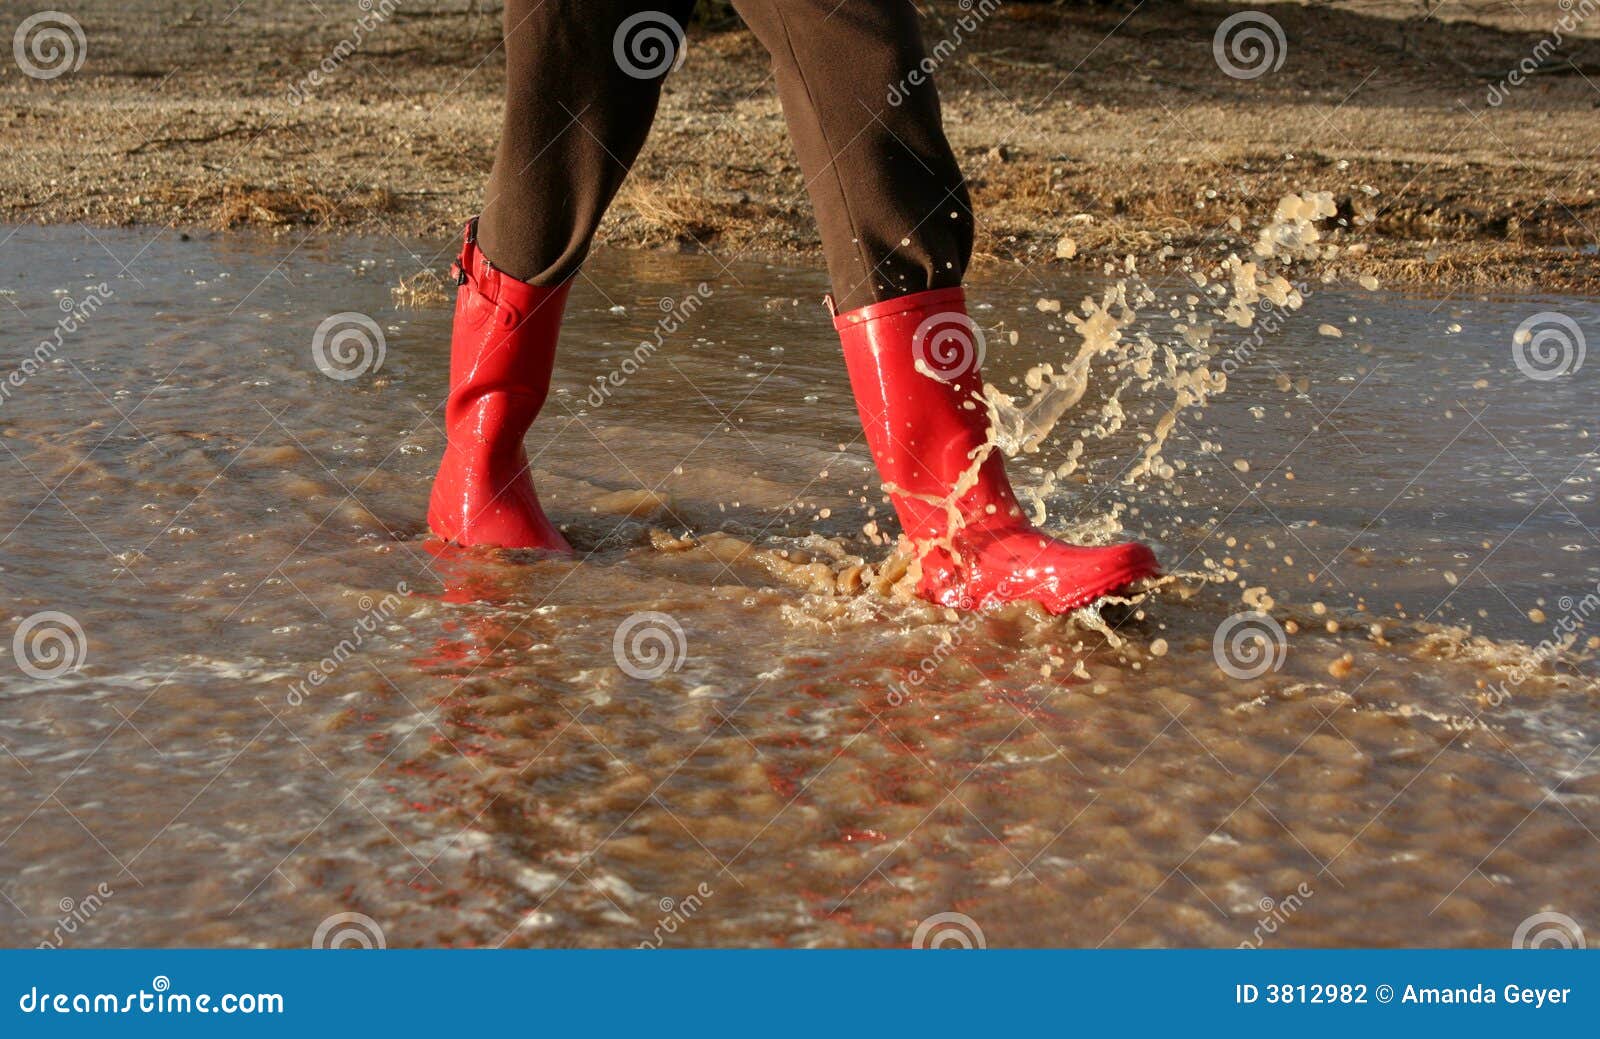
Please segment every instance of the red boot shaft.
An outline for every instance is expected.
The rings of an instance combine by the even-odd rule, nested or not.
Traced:
[[[918,541],[944,538],[953,526],[1003,520],[1020,512],[1005,474],[999,449],[984,450],[989,419],[983,402],[977,340],[965,318],[963,289],[955,288],[918,293],[841,314],[835,318],[857,407],[870,448],[906,535]],[[965,489],[952,496],[959,483]]]
[[[547,397],[562,315],[571,282],[542,288],[516,280],[493,266],[476,246],[475,223],[469,225],[455,272],[459,283],[453,326],[449,391],[445,412],[447,445],[432,491],[428,519],[433,533],[460,544],[567,550],[571,548],[542,511],[529,472],[523,439]]]
[[[1082,548],[1049,538],[1027,523],[1006,477],[1002,452],[988,442],[989,418],[982,394],[982,339],[965,310],[963,289],[955,288],[917,293],[838,315],[835,320],[867,442],[904,529],[923,565],[919,589],[926,598],[948,605],[985,606],[1017,599],[1035,599],[1054,613],[1074,609],[1158,571],[1154,555],[1140,544]]]

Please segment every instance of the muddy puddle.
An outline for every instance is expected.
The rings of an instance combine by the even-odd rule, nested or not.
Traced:
[[[391,946],[908,945],[921,933],[996,945],[1505,945],[1531,916],[1552,911],[1599,931],[1600,771],[1595,651],[1600,598],[1596,361],[1574,364],[1600,334],[1600,302],[1569,298],[1420,298],[1322,280],[1313,262],[1246,301],[1213,262],[1201,280],[998,270],[972,286],[990,382],[1012,396],[1013,472],[1053,530],[1149,539],[1176,579],[1101,616],[1050,618],[1026,606],[961,617],[886,592],[888,543],[862,531],[885,514],[823,309],[821,274],[701,257],[598,254],[574,290],[552,398],[529,440],[542,498],[580,555],[448,551],[428,538],[422,513],[441,438],[449,312],[396,306],[395,286],[422,266],[444,267],[449,243],[179,237],[146,231],[17,228],[0,231],[0,301],[8,378],[0,402],[0,587],[6,606],[0,682],[0,936],[8,945],[308,945],[326,921]],[[1084,386],[1069,385],[1086,337],[1101,336]],[[1049,411],[1082,392],[1047,436]]]

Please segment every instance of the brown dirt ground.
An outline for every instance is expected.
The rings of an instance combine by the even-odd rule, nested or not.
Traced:
[[[1366,246],[1338,272],[1455,291],[1497,288],[1600,292],[1596,229],[1600,227],[1600,11],[1501,107],[1486,105],[1486,91],[1552,31],[1560,0],[1500,3],[1447,0],[1429,10],[1396,0],[1264,5],[1289,40],[1283,67],[1252,81],[1229,79],[1212,59],[1212,35],[1232,6],[1130,0],[1103,6],[1007,5],[982,24],[938,70],[949,134],[971,180],[983,262],[1041,261],[1089,267],[1171,245],[1179,255],[1216,248],[1231,218],[1257,223],[1286,191],[1332,190],[1352,220],[1339,238]],[[413,0],[366,37],[307,103],[291,105],[287,91],[349,35],[354,6],[157,0],[95,3],[73,5],[88,42],[82,68],[49,81],[28,78],[9,60],[0,69],[0,221],[266,228],[290,234],[357,232],[438,237],[442,246],[476,207],[497,134],[502,78],[498,9],[481,0]],[[654,135],[600,235],[611,246],[707,250],[716,255],[815,258],[819,244],[760,46],[740,27],[693,33],[685,65],[669,78]],[[951,33],[955,0],[925,3],[929,44]],[[1063,234],[1077,243],[1074,259],[1055,259]],[[0,19],[9,34],[26,12]]]

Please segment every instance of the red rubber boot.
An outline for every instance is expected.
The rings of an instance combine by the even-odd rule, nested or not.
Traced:
[[[522,440],[547,397],[561,319],[570,284],[542,288],[516,280],[493,266],[477,248],[475,220],[467,226],[462,252],[452,272],[459,285],[453,324],[449,391],[445,415],[447,446],[431,493],[428,524],[436,535],[459,544],[570,551],[570,545],[543,513],[530,476]]]
[[[965,310],[962,288],[921,292],[836,315],[835,320],[866,439],[899,519],[922,563],[919,593],[943,606],[984,607],[1014,600],[1036,600],[1052,613],[1068,612],[1160,571],[1152,551],[1138,543],[1086,548],[1051,539],[1026,521],[1006,476],[1001,450],[988,444],[988,414],[982,394],[981,339]]]

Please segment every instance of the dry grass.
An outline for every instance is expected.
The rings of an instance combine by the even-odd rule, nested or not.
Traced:
[[[1324,190],[1357,202],[1370,187],[1374,211],[1357,236],[1386,281],[1600,292],[1600,267],[1589,252],[1600,218],[1591,67],[1600,55],[1596,18],[1562,47],[1563,62],[1492,111],[1483,102],[1486,85],[1525,57],[1561,9],[1558,0],[1465,0],[1427,12],[1416,0],[1365,0],[1269,5],[1293,43],[1282,70],[1244,83],[1221,73],[1210,46],[1221,3],[1007,3],[938,70],[949,131],[972,185],[980,257],[1096,269],[1125,255],[1203,249],[1229,235],[1230,217],[1250,227],[1287,191]],[[198,10],[181,32],[153,31],[142,5],[85,0],[98,11],[93,65],[47,87],[21,76],[0,80],[0,218],[15,221],[195,225],[285,233],[288,229],[452,238],[478,205],[500,127],[502,80],[491,9],[421,0],[385,26],[384,37],[348,61],[324,90],[287,113],[282,91],[310,55],[308,43],[346,30],[345,13],[293,4],[228,18]],[[709,250],[720,256],[817,257],[817,229],[771,88],[766,55],[746,31],[700,31],[665,93],[654,132],[599,235],[610,246]],[[948,36],[957,0],[924,0],[930,37]],[[1074,238],[1075,257],[1056,256],[1063,235]]]
[[[626,182],[616,201],[621,215],[631,217],[632,230],[641,234],[653,244],[672,242],[683,244],[703,244],[719,236],[728,214],[728,206],[716,197],[727,192],[707,175],[696,177],[673,172],[657,182],[638,178]]]
[[[395,306],[402,309],[424,309],[448,307],[454,301],[455,286],[434,270],[423,270],[403,278],[390,290]]]
[[[367,216],[395,211],[397,206],[394,194],[382,186],[357,193],[342,194],[338,201],[322,191],[301,183],[294,183],[278,189],[231,182],[224,187],[214,206],[210,223],[218,230],[229,230],[243,227],[272,229],[298,225],[344,224]]]

